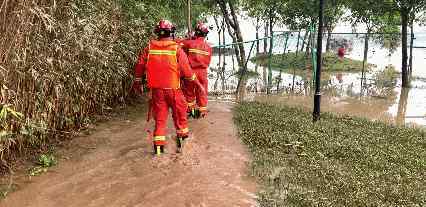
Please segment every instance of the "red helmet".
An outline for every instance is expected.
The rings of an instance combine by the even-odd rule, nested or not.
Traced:
[[[196,26],[195,30],[197,34],[198,33],[203,35],[207,35],[209,32],[209,27],[205,24],[203,22],[199,22]]]
[[[170,21],[166,20],[160,20],[156,27],[155,26],[155,30],[154,32],[158,34],[161,34],[162,32],[173,33],[175,32],[176,28]]]

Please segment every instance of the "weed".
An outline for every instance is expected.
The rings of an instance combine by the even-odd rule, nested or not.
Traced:
[[[57,164],[57,161],[54,155],[52,154],[41,154],[38,158],[36,164],[39,166],[36,166],[30,169],[29,171],[29,175],[32,176],[37,176],[48,171],[48,167],[49,168]]]

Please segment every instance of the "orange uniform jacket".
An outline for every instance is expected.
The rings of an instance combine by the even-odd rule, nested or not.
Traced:
[[[202,69],[207,70],[211,61],[212,48],[211,47],[205,40],[205,38],[201,37],[199,37],[193,40],[185,40],[182,42],[184,46],[183,46],[185,51],[187,52],[190,65],[193,70]]]
[[[196,75],[198,80],[205,89],[208,90],[208,68],[211,61],[211,57],[212,51],[211,46],[207,43],[203,37],[198,37],[195,39],[182,41],[184,49],[188,56],[189,62],[193,71]],[[186,82],[184,86],[184,92],[186,99],[188,103],[188,111],[192,110],[197,104],[201,113],[207,111],[207,104],[208,100],[207,93],[204,93],[197,89],[193,83],[188,83]]]
[[[135,67],[135,77],[140,78],[146,73],[149,88],[174,89],[180,88],[179,78],[183,77],[186,79],[195,80],[195,75],[191,69],[186,55],[180,46],[175,41],[169,40],[151,40],[148,46],[144,50]],[[150,58],[155,58],[155,61],[149,61]],[[157,64],[161,62],[163,64]],[[153,62],[153,64],[149,63]]]

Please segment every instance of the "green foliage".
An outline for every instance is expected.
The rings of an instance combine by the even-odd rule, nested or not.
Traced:
[[[245,70],[245,75],[248,79],[252,78],[256,78],[260,76],[260,74],[259,73],[252,70],[247,70],[246,72]],[[241,77],[243,70],[240,70],[236,72],[232,75],[237,77],[239,78]]]
[[[0,200],[5,198],[8,194],[15,191],[16,189],[17,191],[17,185],[13,184],[0,184]]]
[[[245,103],[235,107],[235,121],[238,126],[241,139],[247,144],[252,154],[252,173],[262,183],[258,199],[261,206],[422,206],[426,204],[426,182],[424,178],[426,170],[426,135],[425,130],[392,126],[379,122],[374,122],[363,119],[346,116],[338,116],[330,114],[323,114],[321,120],[315,124],[312,123],[312,114],[302,109],[258,103]]]
[[[37,176],[48,171],[48,167],[49,168],[56,165],[57,163],[57,161],[54,155],[52,154],[41,154],[38,158],[36,164],[39,166],[36,166],[30,169],[29,174],[31,176]]]
[[[16,111],[9,105],[0,104],[0,157],[3,162],[3,156],[4,154],[9,148],[10,147],[16,143],[15,134],[18,133],[17,130],[17,122],[21,121],[23,117],[22,113]]]
[[[1,109],[0,150],[2,161],[0,165],[0,172],[8,157],[19,151],[39,147],[47,143],[49,137],[86,127],[94,113],[102,113],[115,104],[123,103],[128,94],[132,77],[134,64],[140,51],[152,36],[153,26],[163,17],[177,23],[183,31],[183,20],[182,15],[186,7],[186,0],[176,1],[100,0],[88,1],[82,0],[62,1],[29,1],[19,0],[0,9],[0,16],[8,16],[0,25],[0,74]],[[195,8],[193,10],[199,13],[205,10]]]
[[[285,6],[279,11],[283,19],[283,23],[288,26],[292,29],[305,29],[309,27],[312,23],[316,22],[318,17],[319,5],[318,1],[314,0],[287,0]]]
[[[57,164],[57,162],[54,155],[50,154],[44,154],[40,155],[38,159],[38,163],[36,163],[43,167],[51,167]]]
[[[396,15],[396,14],[391,4],[387,3],[386,4],[386,0],[364,0],[366,1],[347,0],[346,6],[351,10],[351,15],[347,18],[352,22],[353,26],[356,26],[362,24],[366,26],[369,32],[378,32],[379,28],[391,26],[396,26],[393,24],[389,24],[387,17]]]
[[[399,73],[395,68],[395,66],[391,65],[387,66],[386,66],[385,70],[377,72],[373,77],[375,81],[375,83],[374,85],[380,88],[386,87],[391,88],[395,87]]]

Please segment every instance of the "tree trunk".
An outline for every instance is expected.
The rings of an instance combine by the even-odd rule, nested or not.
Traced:
[[[264,37],[268,37],[269,35],[269,21],[265,21],[264,33]],[[266,38],[264,40],[263,47],[263,51],[265,55],[268,53],[268,42]]]
[[[401,88],[401,92],[398,105],[398,109],[397,113],[396,122],[398,125],[404,125],[405,123],[405,119],[407,107],[407,103],[410,88],[403,88],[405,87]]]
[[[187,0],[187,26],[188,32],[189,34],[192,30],[191,23],[191,0]]]
[[[234,32],[234,31],[230,25],[231,24],[227,24],[228,32],[231,37],[232,37],[232,41],[234,44],[238,42],[238,41]],[[231,47],[233,47],[238,64],[239,63],[241,62],[240,59],[240,53],[239,48],[234,45]]]
[[[222,57],[222,48],[220,47],[217,49],[219,50],[218,52],[219,62],[217,66],[217,76],[214,85],[214,89],[216,92],[218,83],[220,77],[221,69],[222,61],[221,63]],[[220,46],[221,42],[221,26],[216,16],[213,16],[216,26],[216,27],[218,31],[218,40]]]
[[[263,67],[263,74],[264,90],[265,88],[264,92],[267,92],[268,84],[268,76],[267,67]],[[266,56],[268,52],[268,42],[266,38],[263,41],[263,55],[265,55]],[[268,37],[269,25],[269,21],[265,20],[264,31],[264,37]]]
[[[256,19],[256,56],[257,58],[260,52],[259,44],[260,45],[258,38],[259,40],[259,31],[260,27],[259,25],[260,19],[258,16]],[[258,79],[256,79],[255,86],[255,91],[257,94],[258,90]],[[258,65],[256,62],[255,67],[255,71],[257,75],[258,73]]]
[[[309,31],[307,30],[306,30],[303,38],[302,45],[300,51],[303,52],[305,48],[305,45],[307,45],[306,38],[307,40]]]
[[[312,39],[313,37],[312,32],[309,31],[308,40],[306,47],[306,55],[307,57],[310,53],[311,49]]]
[[[327,27],[327,33],[326,48],[326,53],[329,52],[330,48],[330,44],[332,29],[329,27]]]
[[[409,74],[410,78],[412,76],[413,66],[413,51],[414,39],[415,39],[414,35],[413,20],[411,20],[410,25],[410,49],[409,66]]]
[[[258,40],[260,37],[259,31],[260,27],[260,19],[258,16],[256,19],[256,40]],[[256,42],[256,57],[260,52],[260,50],[259,45],[260,45],[259,41],[257,41]]]
[[[246,56],[243,42],[244,42],[239,24],[238,16],[236,14],[234,6],[232,3],[228,3],[230,8],[231,13],[235,27],[234,29],[237,39],[237,40],[239,43],[238,45],[240,53],[241,61],[241,65],[244,65]]]
[[[300,31],[299,29],[297,38],[296,51],[296,57],[298,55],[299,51],[300,40],[301,34],[301,29]]]
[[[361,88],[361,96],[363,92],[363,87],[365,83],[365,70],[368,63],[368,59],[369,41],[369,34],[371,30],[368,27],[367,30],[367,34],[365,35],[364,50],[363,63],[362,67]]]
[[[271,37],[269,39],[269,58],[270,58],[269,62],[271,62],[272,61],[273,49],[274,44],[273,39],[273,35],[274,17],[272,12],[272,8],[270,11],[269,18],[269,33]],[[271,93],[272,85],[273,78],[272,75],[272,69],[270,63],[268,66],[268,94]]]
[[[222,91],[225,91],[226,87],[225,89],[225,77],[226,61],[226,50],[223,55],[223,59],[221,75],[222,81]],[[223,45],[226,45],[226,38],[225,29],[226,31],[225,26],[225,19],[222,19],[222,37]]]
[[[225,89],[225,83],[226,79],[225,78],[226,62],[226,54],[227,56],[226,51],[223,56],[223,63],[221,69],[222,86],[222,91],[225,91],[226,87]],[[225,29],[226,31],[225,26],[225,21],[223,18],[222,23],[222,37],[223,45],[226,45],[226,38]]]
[[[247,81],[246,72],[244,68],[246,59],[243,41],[243,39],[240,28],[238,18],[235,11],[234,4],[231,2],[226,2],[223,0],[218,0],[217,2],[222,12],[229,31],[228,31],[234,42],[236,43],[238,42],[237,46],[235,47],[239,54],[236,54],[238,62],[239,67],[239,71],[241,72],[240,78],[237,90],[237,100],[241,100],[244,98],[246,85]],[[228,7],[229,9],[230,12],[228,12]],[[231,30],[232,27],[232,32]]]
[[[407,38],[408,20],[408,16],[409,10],[407,9],[401,9],[401,13],[402,31],[402,69],[401,67],[402,73],[402,87],[409,87],[409,77],[407,59],[408,61],[407,49],[408,51],[407,44]]]
[[[296,74],[296,68],[293,64],[293,71],[292,86],[292,90],[291,88],[292,93],[294,93],[294,89]],[[295,59],[296,61],[298,56],[299,50],[299,45],[300,35],[301,31],[299,29],[298,34],[297,40],[296,53]],[[287,45],[287,41],[285,46],[286,47]]]

